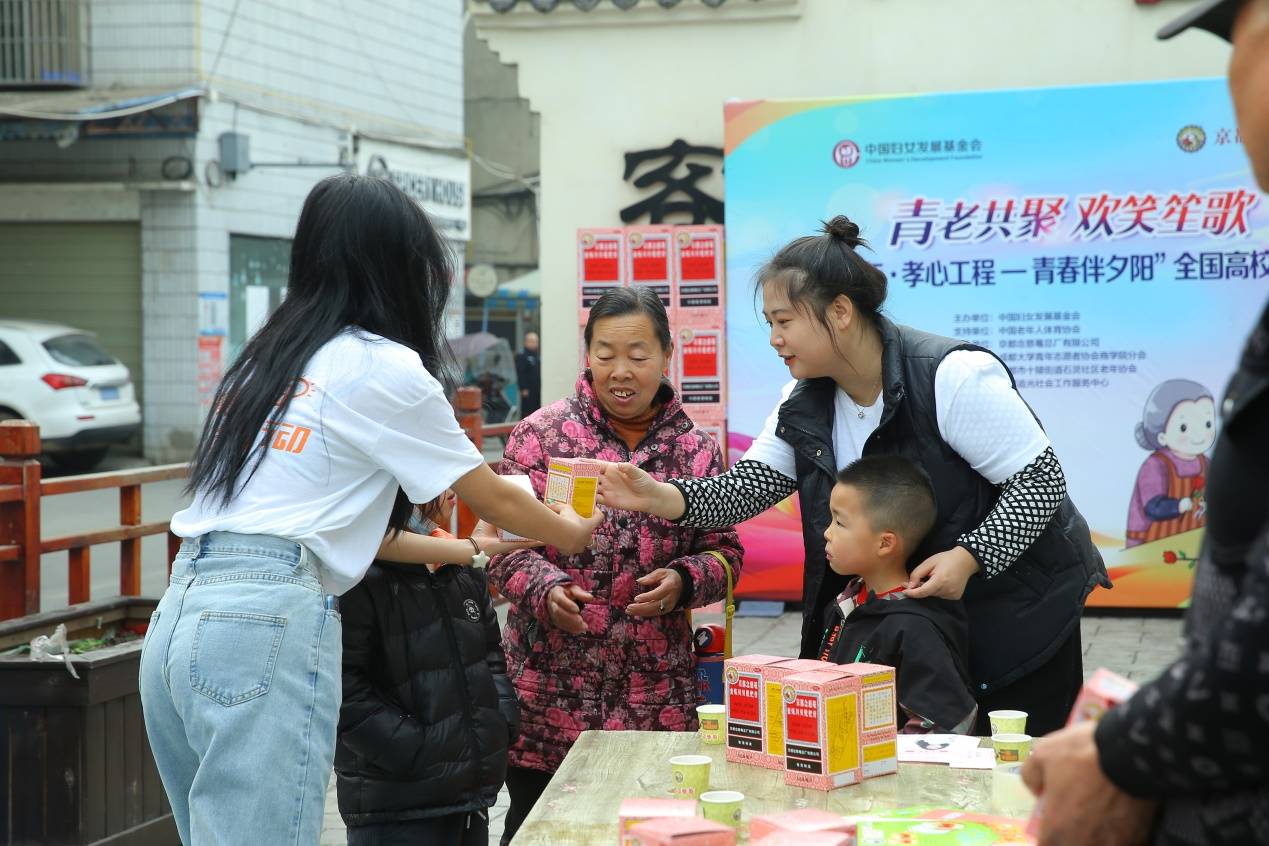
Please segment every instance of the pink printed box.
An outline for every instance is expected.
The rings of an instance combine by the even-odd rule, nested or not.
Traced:
[[[1069,716],[1067,726],[1081,722],[1100,720],[1105,712],[1121,704],[1135,694],[1138,688],[1137,684],[1105,668],[1099,668],[1083,685]]]
[[[654,798],[628,798],[623,800],[619,810],[618,825],[618,846],[634,846],[637,842],[629,831],[637,824],[654,819],[677,818],[695,818],[697,814],[697,802],[693,800]]]
[[[862,677],[834,666],[828,669],[793,674],[785,678],[782,690],[785,744],[785,780],[788,785],[825,791],[863,781],[862,758],[859,732],[862,689]]]
[[[735,846],[737,836],[735,828],[703,818],[687,819],[667,818],[652,820],[637,824],[632,828],[630,833],[638,846]]]
[[[854,824],[842,816],[814,808],[804,808],[774,814],[758,815],[751,818],[749,832],[752,840],[778,833],[802,834],[818,832],[829,832],[843,834],[853,834]]]
[[[897,722],[895,669],[889,666],[863,663],[841,665],[841,670],[859,676],[861,684],[859,732],[862,759],[861,768],[863,779],[897,773]]]
[[[829,831],[795,832],[778,831],[759,839],[751,839],[752,846],[856,846],[854,834]],[[855,831],[853,826],[850,831]]]
[[[783,679],[796,673],[835,668],[833,664],[816,660],[804,659],[787,659],[777,663],[764,665],[760,669],[763,682],[763,753],[760,758],[751,762],[768,769],[780,770],[784,768],[784,722],[783,703],[781,697]]]
[[[786,657],[751,654],[726,660],[724,666],[724,682],[726,714],[726,741],[725,756],[727,761],[754,764],[760,764],[764,751],[763,739],[765,722],[763,667],[791,660]]]

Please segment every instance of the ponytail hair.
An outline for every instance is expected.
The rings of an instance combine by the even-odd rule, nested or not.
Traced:
[[[768,283],[782,284],[790,303],[818,319],[828,329],[827,308],[839,296],[847,296],[859,314],[875,324],[887,296],[887,278],[883,272],[860,255],[859,248],[871,248],[861,236],[859,226],[843,214],[822,223],[821,233],[796,239],[785,246],[761,268],[756,278],[755,297],[759,296]]]

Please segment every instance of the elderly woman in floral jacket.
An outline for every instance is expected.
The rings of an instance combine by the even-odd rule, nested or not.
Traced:
[[[590,729],[691,731],[696,729],[697,688],[687,609],[714,603],[725,596],[727,572],[713,552],[725,557],[738,578],[743,551],[735,532],[693,530],[647,514],[611,510],[586,553],[566,557],[553,547],[512,552],[495,558],[489,566],[491,580],[511,603],[503,644],[521,710],[521,738],[511,750],[507,783],[511,798],[502,843],[508,844],[581,731]],[[584,332],[589,368],[577,379],[576,394],[541,409],[515,427],[506,446],[501,471],[504,475],[528,474],[539,497],[544,492],[548,457],[583,457],[633,463],[657,478],[719,474],[723,468],[719,444],[688,419],[672,387],[663,379],[673,348],[666,311],[649,289],[629,288],[606,293],[593,307]]]

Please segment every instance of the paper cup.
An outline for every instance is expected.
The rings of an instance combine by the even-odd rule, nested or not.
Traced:
[[[700,737],[703,743],[711,745],[722,745],[724,738],[723,728],[725,712],[725,707],[720,704],[705,704],[697,707]]]
[[[1035,804],[1035,799],[1022,780],[1021,774],[1022,764],[1001,764],[993,769],[991,778],[992,792],[992,808],[995,813],[1008,817],[1023,818],[1030,814]]]
[[[1026,731],[1027,712],[1016,710],[995,710],[988,713],[992,735],[1003,734],[1020,734]]]
[[[1032,737],[1026,734],[1018,733],[1004,733],[991,736],[997,764],[1011,764],[1024,762],[1029,754],[1032,744]]]
[[[671,784],[670,793],[677,798],[693,800],[709,789],[709,776],[711,757],[703,755],[684,755],[670,758],[671,774]]]
[[[727,790],[705,791],[699,797],[700,806],[703,816],[707,819],[736,828],[740,826],[744,796],[742,792]]]

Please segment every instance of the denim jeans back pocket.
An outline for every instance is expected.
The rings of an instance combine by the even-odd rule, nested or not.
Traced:
[[[260,614],[204,610],[199,617],[192,645],[190,663],[190,682],[192,689],[224,706],[234,706],[268,693],[287,622],[287,617]]]

